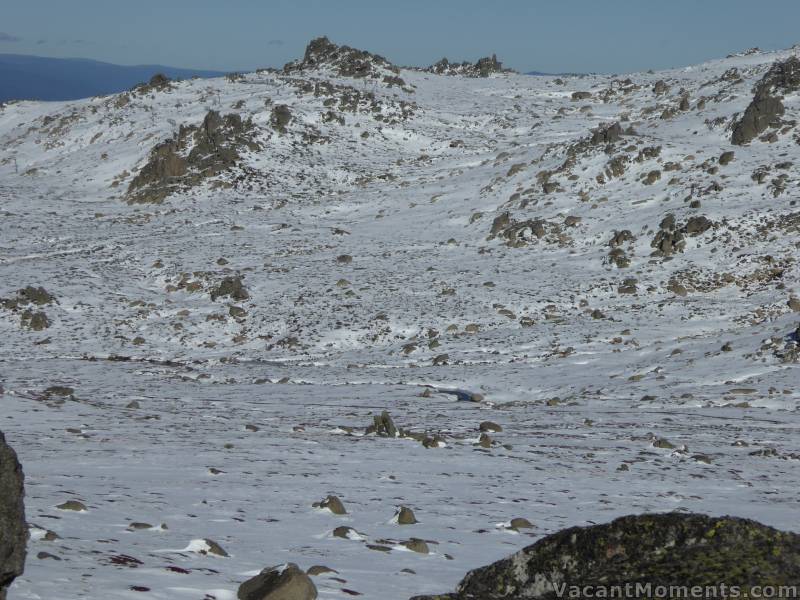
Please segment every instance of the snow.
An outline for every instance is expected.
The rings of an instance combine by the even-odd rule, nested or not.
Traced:
[[[23,462],[32,535],[26,572],[11,588],[10,598],[230,598],[248,575],[277,564],[326,565],[340,574],[314,577],[322,598],[344,597],[343,587],[386,600],[451,590],[468,570],[511,554],[549,532],[645,511],[687,510],[747,517],[797,531],[799,416],[798,365],[783,363],[762,347],[771,337],[787,338],[800,320],[785,304],[797,287],[798,146],[796,129],[773,142],[732,148],[724,125],[706,125],[744,110],[762,73],[792,51],[731,57],[686,69],[629,75],[641,88],[601,101],[596,94],[612,85],[610,76],[556,78],[506,75],[479,80],[402,71],[413,93],[375,85],[385,115],[398,115],[400,99],[418,105],[411,119],[380,123],[369,113],[344,113],[346,124],[322,123],[323,99],[298,89],[299,75],[247,74],[242,81],[190,80],[115,108],[115,97],[60,103],[15,102],[0,110],[0,298],[28,285],[44,286],[59,302],[43,308],[52,325],[40,333],[21,328],[19,314],[0,308],[0,426]],[[198,125],[209,109],[252,116],[264,147],[243,157],[252,189],[204,185],[155,205],[127,205],[123,193],[155,144],[173,134],[177,124]],[[662,146],[660,159],[628,163],[625,177],[596,182],[610,157],[600,150],[578,157],[574,180],[555,175],[563,190],[543,195],[536,174],[564,163],[567,146],[626,113],[638,134],[617,145]],[[560,243],[548,237],[517,249],[487,238],[493,219],[507,209],[515,219],[541,218],[560,225],[568,215],[582,217]],[[667,261],[651,256],[650,240],[669,211],[680,221],[703,214],[717,224]],[[211,301],[207,289],[166,291],[184,274],[205,284],[240,273],[251,299]],[[402,429],[444,437],[437,447],[362,433],[384,409]],[[609,238],[626,228],[637,238],[624,246],[632,264],[623,270],[607,263]],[[285,136],[269,129],[271,105],[288,104],[296,117]],[[335,516],[310,505],[331,493],[342,498],[349,515]],[[500,423],[491,450],[474,446],[483,420]],[[731,148],[736,159],[713,176],[699,165]],[[660,120],[663,107],[677,105],[679,88],[688,90],[693,109]],[[684,198],[714,181],[724,185],[692,210]],[[412,507],[420,523],[400,527],[392,517],[398,504]],[[796,162],[784,172],[773,168],[763,185],[750,179],[757,166]],[[52,384],[74,387],[74,397],[56,403],[43,392]],[[413,553],[399,543],[413,537],[427,540],[432,554]],[[685,298],[666,290],[671,277],[695,283]],[[90,508],[84,515],[52,508],[76,497]],[[784,193],[775,198],[767,185],[780,171],[789,175]],[[305,146],[300,138],[311,124],[330,140]],[[733,66],[745,78],[741,84],[711,83]],[[536,528],[513,533],[504,526],[516,517],[527,517]],[[637,277],[637,294],[621,295],[616,290],[626,277]],[[219,543],[232,558],[208,556],[205,538]],[[329,535],[341,523],[359,532],[346,540]],[[360,83],[319,72],[307,75],[360,88]],[[134,557],[144,564],[133,567],[109,562],[116,554]],[[658,167],[662,179],[646,186],[637,178]],[[660,78],[672,86],[665,98],[650,92]],[[799,117],[796,96],[786,99],[787,119]],[[130,522],[152,522],[154,530],[127,531]],[[483,402],[462,401],[454,392],[484,395]],[[570,101],[575,90],[593,91],[591,100]],[[229,316],[229,304],[246,309],[244,318]],[[58,555],[62,561],[37,559],[39,550]],[[653,447],[654,438],[666,438],[675,448]],[[366,544],[390,545],[389,554],[369,549]],[[693,107],[700,95],[710,98],[702,111]],[[46,542],[44,526],[61,536]],[[735,282],[711,282],[727,272]],[[685,170],[664,171],[670,160]]]

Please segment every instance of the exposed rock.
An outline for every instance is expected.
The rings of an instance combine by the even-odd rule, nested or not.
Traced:
[[[14,312],[20,314],[20,325],[24,328],[36,331],[42,331],[50,326],[50,320],[45,312],[34,308],[52,304],[57,302],[56,298],[42,287],[28,286],[17,291],[16,296],[11,298],[0,298],[0,307]]]
[[[193,187],[234,167],[244,149],[255,150],[260,148],[254,137],[255,127],[251,120],[243,121],[238,114],[229,114],[224,117],[212,110],[207,113],[201,126],[181,126],[175,137],[159,143],[151,150],[149,160],[130,183],[126,195],[128,203],[159,203],[172,193]]]
[[[359,539],[361,536],[356,530],[348,526],[337,526],[332,532],[333,537],[345,539]]]
[[[494,237],[506,229],[511,223],[510,213],[506,211],[494,219],[489,233],[490,237]]]
[[[24,502],[24,474],[13,449],[6,444],[4,435],[0,431],[0,600],[5,600],[7,587],[12,583],[14,579],[23,573],[26,555],[26,546],[28,538],[28,529],[25,521]]]
[[[791,56],[783,61],[776,61],[762,78],[757,85],[757,91],[762,93],[781,94],[800,90],[800,59],[796,56]]]
[[[307,569],[306,573],[311,576],[316,576],[329,573],[333,573],[335,574],[339,572],[323,565],[313,565]]]
[[[637,287],[638,281],[636,278],[629,277],[624,279],[622,283],[617,290],[619,294],[633,294],[637,293],[638,289]]]
[[[162,73],[156,73],[151,78],[148,83],[142,83],[134,87],[132,91],[142,94],[146,94],[155,91],[160,91],[169,89],[171,87],[170,80],[167,76]]]
[[[785,110],[780,98],[757,93],[741,118],[734,126],[730,143],[737,145],[747,144],[771,126],[777,124],[778,117],[784,114]]]
[[[386,76],[386,71],[399,74],[399,69],[383,57],[363,50],[359,50],[345,45],[341,46],[333,43],[326,37],[319,37],[311,41],[307,46],[302,61],[294,61],[286,64],[282,70],[287,74],[324,67],[332,68],[339,75],[345,77],[362,78],[366,77],[377,78]],[[392,81],[392,85],[397,84],[397,81]]]
[[[395,516],[398,524],[403,525],[412,525],[418,523],[413,512],[409,507],[401,506],[398,510]]]
[[[613,123],[601,125],[597,129],[593,131],[590,143],[593,145],[602,145],[611,144],[619,141],[624,133],[622,128],[618,121]]]
[[[291,121],[293,117],[291,110],[286,104],[280,104],[273,107],[270,118],[270,124],[273,128],[282,133],[286,133],[286,127]]]
[[[713,226],[713,223],[706,216],[696,216],[689,219],[683,229],[687,235],[694,236],[702,234]]]
[[[411,538],[411,539],[402,543],[403,546],[409,550],[422,554],[429,554],[430,552],[428,544],[423,540],[416,538]]]
[[[756,86],[754,97],[742,116],[734,125],[731,139],[731,143],[738,145],[747,144],[770,127],[779,125],[779,118],[784,114],[785,110],[781,97],[784,93],[797,91],[800,87],[800,59],[794,56],[782,61],[775,62]]]
[[[217,287],[210,292],[212,302],[218,298],[223,297],[228,297],[237,301],[241,301],[249,299],[249,294],[242,282],[241,276],[231,276],[223,279]]]
[[[380,436],[391,437],[398,437],[398,431],[390,415],[387,411],[382,411],[381,415],[375,415],[373,418],[373,425],[367,428],[366,433],[374,433]]]
[[[665,256],[669,256],[677,252],[683,252],[686,242],[685,240],[686,236],[694,237],[704,233],[713,226],[713,222],[704,216],[691,217],[683,226],[677,225],[674,215],[668,214],[660,224],[660,228],[651,243],[651,247],[656,248],[654,255]]]
[[[669,91],[669,87],[667,83],[662,80],[658,80],[655,84],[653,88],[653,92],[657,95],[661,95],[666,93]]]
[[[530,529],[534,527],[532,523],[527,519],[522,517],[512,518],[510,522],[510,527],[517,530],[522,529]]]
[[[496,54],[489,57],[485,57],[472,64],[466,61],[459,63],[452,63],[447,58],[443,58],[439,61],[423,70],[433,73],[443,75],[460,75],[468,77],[487,77],[494,73],[514,73],[512,69],[503,68],[501,62],[497,60]]]
[[[338,515],[348,514],[341,500],[337,496],[329,495],[323,500],[312,504],[313,507],[328,510],[332,513]]]
[[[613,248],[621,246],[625,243],[635,241],[635,237],[630,230],[626,229],[620,231],[616,231],[612,237],[609,241],[609,246]]]
[[[304,572],[294,563],[289,563],[284,565],[266,568],[259,574],[241,584],[236,597],[240,600],[316,600],[318,592],[315,585],[308,575]]]
[[[206,549],[200,552],[206,554],[210,554],[223,557],[229,557],[228,553],[218,543],[213,540],[207,538],[203,540],[206,545]]]
[[[45,312],[41,311],[37,311],[25,310],[21,316],[21,325],[34,331],[42,331],[50,326],[50,322]]]
[[[76,500],[69,500],[59,505],[55,508],[66,511],[81,512],[87,512],[87,507],[83,502]]]
[[[556,599],[558,589],[565,598],[578,586],[601,586],[605,589],[626,584],[658,586],[717,586],[724,581],[728,586],[793,585],[800,581],[800,535],[776,530],[753,521],[731,517],[716,518],[694,514],[670,513],[622,517],[608,524],[566,529],[544,538],[508,558],[470,572],[462,581],[453,595],[418,597],[413,600],[465,600],[470,599],[493,600]]]
[[[27,287],[18,291],[17,296],[17,302],[20,304],[34,304],[38,306],[49,305],[55,302],[55,297],[48,292],[44,287],[27,286]]]
[[[480,423],[479,427],[479,431],[484,432],[502,432],[503,428],[499,424],[489,421],[485,421]]]

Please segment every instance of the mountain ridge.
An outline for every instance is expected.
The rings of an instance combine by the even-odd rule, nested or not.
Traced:
[[[19,100],[64,101],[122,92],[139,83],[146,82],[155,74],[162,73],[171,78],[212,77],[224,76],[225,72],[210,70],[190,69],[160,65],[122,65],[83,58],[57,58],[5,53],[0,55],[0,80],[4,81],[0,93],[0,102]]]

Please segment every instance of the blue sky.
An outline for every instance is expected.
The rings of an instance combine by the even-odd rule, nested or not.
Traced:
[[[278,66],[301,55],[308,39],[327,34],[333,41],[377,52],[400,65],[427,65],[446,55],[450,60],[473,60],[495,52],[506,66],[525,71],[622,72],[691,64],[755,46],[765,49],[786,48],[800,41],[800,0],[392,0],[135,0],[3,0],[0,28],[0,52],[66,57],[83,57],[125,64],[159,63],[173,66],[227,70],[249,70],[264,66]]]

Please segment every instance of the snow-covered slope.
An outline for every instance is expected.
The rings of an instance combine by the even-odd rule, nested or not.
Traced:
[[[493,561],[563,526],[602,521],[631,512],[685,510],[750,517],[786,529],[796,529],[800,427],[797,352],[800,208],[798,180],[800,92],[782,89],[784,115],[749,145],[731,146],[731,130],[753,98],[753,88],[774,63],[799,53],[752,53],[667,72],[559,78],[503,74],[478,79],[398,69],[367,54],[227,78],[152,85],[127,94],[66,103],[13,103],[0,108],[0,374],[3,431],[20,456],[27,475],[27,512],[34,531],[27,571],[11,590],[11,598],[234,598],[239,583],[264,566],[289,562],[337,570],[314,577],[322,598],[364,597],[388,600],[451,589],[468,569]],[[386,409],[405,435],[391,438],[364,431]],[[311,506],[331,493],[341,498],[349,514],[340,517]],[[392,518],[400,505],[411,507],[420,523],[400,526]],[[479,425],[487,420],[503,428],[480,441]],[[209,556],[204,538],[216,541],[230,556]],[[426,539],[429,554],[409,551],[403,542]],[[84,503],[84,513],[56,508],[70,499]],[[526,517],[535,528],[515,530],[505,524]],[[341,525],[357,531],[341,538],[331,533]]]

